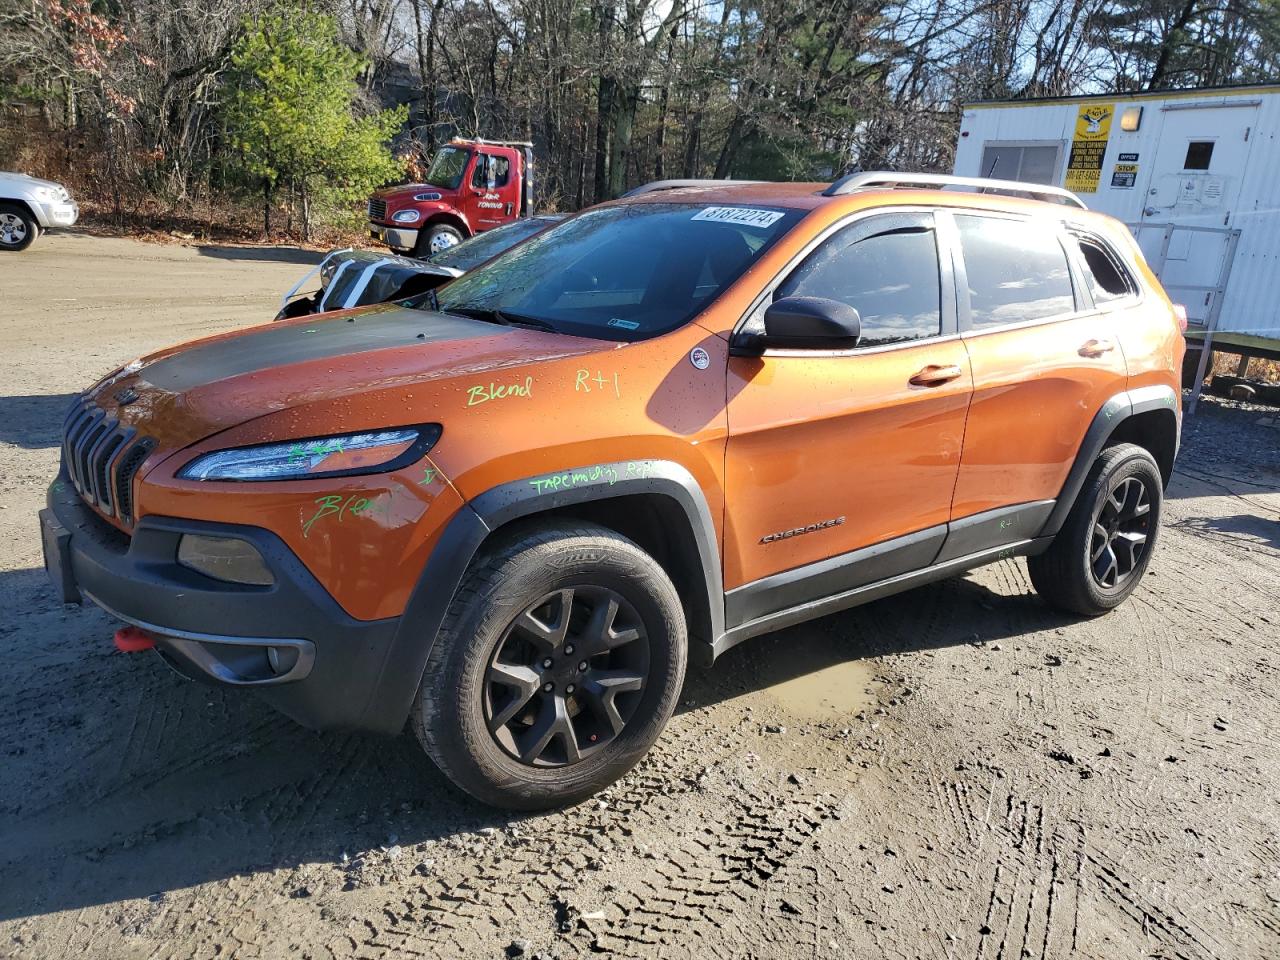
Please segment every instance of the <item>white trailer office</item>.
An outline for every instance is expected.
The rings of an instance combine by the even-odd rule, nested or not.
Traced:
[[[1213,347],[1246,355],[1280,357],[1280,84],[1161,92],[969,103],[964,109],[954,169],[956,175],[992,177],[1063,186],[1079,195],[1089,207],[1129,223],[1149,262],[1175,300],[1187,306],[1192,340],[1212,330]]]

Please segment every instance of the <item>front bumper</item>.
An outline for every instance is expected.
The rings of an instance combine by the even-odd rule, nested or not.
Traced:
[[[253,688],[274,707],[307,727],[399,733],[405,718],[403,711],[383,708],[377,695],[384,662],[394,641],[399,618],[362,622],[349,616],[278,537],[262,528],[151,516],[141,519],[130,538],[109,525],[82,501],[64,473],[48,489],[47,508],[39,512],[47,571],[64,602],[80,603],[81,594],[113,615],[153,634],[161,657],[186,677],[218,685]],[[231,583],[203,575],[177,563],[178,542],[184,533],[241,538],[256,546],[276,579],[270,587]]]
[[[405,228],[393,227],[373,222],[368,223],[371,238],[375,239],[394,249],[403,250],[411,250],[415,249],[419,233],[418,228]]]
[[[78,221],[79,209],[78,204],[73,201],[36,202],[32,204],[37,220],[42,228],[47,229],[54,227],[67,227],[72,226]]]

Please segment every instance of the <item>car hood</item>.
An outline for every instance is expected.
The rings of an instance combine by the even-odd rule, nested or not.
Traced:
[[[438,193],[444,198],[452,197],[456,194],[455,190],[422,183],[415,183],[382,188],[374,191],[373,196],[387,201],[404,202],[410,201],[415,194],[422,193]]]
[[[21,188],[28,189],[39,187],[46,187],[54,189],[60,189],[62,185],[56,182],[32,177],[28,175],[15,172],[0,171],[0,183],[9,183]]]
[[[243,426],[229,442],[263,442],[432,422],[475,382],[518,375],[515,368],[582,355],[614,344],[390,305],[377,306],[273,323],[172,348],[131,363],[92,388],[89,397],[124,425],[156,440],[160,457],[226,430]]]

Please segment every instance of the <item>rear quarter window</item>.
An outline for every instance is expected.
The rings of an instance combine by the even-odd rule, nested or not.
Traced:
[[[1089,285],[1096,305],[1101,305],[1135,295],[1139,292],[1136,282],[1122,260],[1105,241],[1091,235],[1075,235],[1081,254],[1086,281]]]

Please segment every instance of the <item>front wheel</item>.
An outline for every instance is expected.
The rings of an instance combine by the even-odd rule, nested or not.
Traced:
[[[417,242],[415,253],[417,257],[427,259],[462,242],[465,238],[460,230],[448,224],[439,223],[431,226],[422,231]]]
[[[18,252],[25,249],[35,240],[39,233],[39,227],[29,210],[20,205],[12,203],[0,203],[0,251]]]
[[[1037,592],[1054,607],[1086,616],[1102,615],[1120,604],[1134,591],[1148,567],[1159,529],[1164,484],[1157,464],[1148,451],[1134,444],[1122,444],[1106,449],[1093,466],[1061,531],[1045,553],[1027,559],[1029,575]]]
[[[539,809],[577,803],[620,778],[645,755],[672,715],[684,675],[687,646],[685,621],[677,593],[662,568],[633,542],[606,528],[586,523],[529,526],[479,557],[457,592],[429,657],[410,722],[427,753],[456,785],[487,804],[515,809]]]

